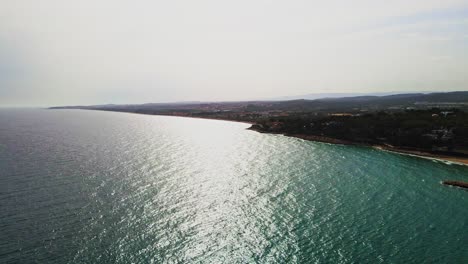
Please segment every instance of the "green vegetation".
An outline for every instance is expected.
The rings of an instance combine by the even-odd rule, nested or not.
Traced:
[[[409,110],[398,112],[390,112],[380,111],[372,113],[348,115],[340,114],[332,114],[325,116],[308,116],[300,115],[259,121],[254,129],[258,131],[291,134],[315,135],[368,144],[380,144],[406,148],[414,148],[431,151],[437,151],[467,153],[468,147],[468,113],[456,109],[444,110],[435,108],[428,110]]]

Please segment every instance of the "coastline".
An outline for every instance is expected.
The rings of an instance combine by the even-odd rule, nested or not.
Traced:
[[[202,119],[234,122],[243,123],[251,125],[252,126],[246,129],[267,134],[277,134],[301,139],[309,141],[319,142],[331,144],[357,146],[368,147],[383,151],[391,152],[402,155],[407,155],[421,158],[437,160],[443,162],[450,162],[459,165],[468,166],[468,157],[452,156],[432,153],[421,150],[411,150],[384,145],[375,145],[356,142],[338,139],[322,136],[299,134],[293,134],[277,132],[268,132],[253,128],[253,125],[257,124],[256,122],[237,120],[225,118],[200,117],[196,116],[173,115],[169,114],[152,114],[132,112],[95,109],[85,109],[83,110],[101,111],[116,112],[138,114],[162,116],[167,116]]]
[[[280,134],[289,137],[299,138],[304,140],[311,141],[333,144],[355,146],[359,146],[368,147],[383,151],[391,152],[397,154],[403,155],[407,155],[421,158],[430,159],[457,164],[459,165],[468,166],[468,157],[462,157],[437,154],[432,153],[421,150],[411,150],[389,146],[383,145],[376,145],[361,143],[345,140],[335,139],[330,137],[309,135],[299,134],[275,133],[260,131],[255,129],[249,128],[251,130],[262,133],[273,134]]]
[[[398,154],[414,156],[422,158],[431,159],[448,162],[455,163],[455,164],[468,166],[468,158],[464,157],[451,156],[431,153],[417,150],[410,150],[392,147],[377,145],[379,146],[371,146],[373,147],[380,150],[385,151],[396,153]]]
[[[243,123],[251,125],[257,124],[254,122],[246,121],[229,119],[225,118],[219,118],[201,117],[193,116],[173,115],[155,114],[151,114],[149,115],[163,116],[167,116],[180,117],[198,119],[213,120],[224,121],[235,122],[239,123]],[[135,113],[138,114],[140,113]]]
[[[44,108],[47,110],[78,110],[97,111],[108,112],[123,113],[141,115],[161,116],[170,117],[188,118],[195,119],[216,120],[221,121],[225,121],[241,123],[252,125],[257,124],[254,122],[250,121],[234,120],[235,119],[219,118],[205,117],[193,116],[177,115],[169,114],[165,114],[157,113],[159,114],[149,113],[145,113],[126,111],[119,111],[102,109],[98,109],[76,108],[60,108],[56,109],[52,108]]]
[[[202,117],[192,116],[172,115],[156,114],[152,114],[152,115],[180,117],[200,119],[214,120],[244,123],[252,126],[246,129],[254,131],[261,133],[270,134],[277,134],[301,139],[309,141],[319,142],[324,143],[341,145],[356,146],[368,147],[373,148],[377,150],[391,152],[396,154],[413,156],[416,157],[441,161],[442,162],[448,162],[464,166],[468,166],[468,157],[463,157],[444,155],[431,153],[421,150],[411,150],[384,145],[376,145],[361,143],[345,140],[338,139],[322,136],[299,134],[278,133],[272,132],[267,132],[259,130],[251,127],[257,123],[253,122],[229,119],[225,118],[218,118]]]

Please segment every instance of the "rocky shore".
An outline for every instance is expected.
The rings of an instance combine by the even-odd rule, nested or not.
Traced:
[[[454,181],[444,181],[443,184],[446,185],[453,186],[457,187],[464,188],[468,189],[468,182]]]
[[[435,153],[431,153],[423,150],[405,149],[392,146],[388,145],[375,145],[367,144],[345,140],[338,139],[322,136],[299,134],[278,133],[263,131],[257,126],[253,125],[247,129],[255,131],[262,133],[277,134],[281,134],[285,136],[293,137],[311,141],[321,142],[325,143],[346,145],[361,146],[371,147],[380,150],[393,152],[399,154],[415,156],[419,157],[451,162],[461,165],[468,165],[468,157],[446,155]]]

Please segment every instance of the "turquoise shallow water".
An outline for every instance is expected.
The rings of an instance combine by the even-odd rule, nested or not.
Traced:
[[[368,148],[323,144],[275,135],[262,134],[247,130],[248,125],[232,122],[79,110],[0,110],[0,263],[423,263],[468,263],[468,191],[441,185],[440,181],[448,179],[468,181],[468,167],[384,152]]]

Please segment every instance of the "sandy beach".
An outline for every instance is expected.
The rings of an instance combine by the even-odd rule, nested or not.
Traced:
[[[395,148],[390,147],[386,146],[372,146],[375,148],[380,150],[392,152],[400,154],[415,156],[417,156],[423,158],[427,158],[439,160],[452,162],[455,163],[462,165],[468,165],[468,158],[464,157],[451,156],[445,155],[441,155],[427,152],[414,150],[410,150]]]
[[[371,147],[379,150],[393,152],[398,154],[416,156],[421,158],[425,158],[451,162],[461,165],[468,165],[468,157],[451,156],[447,155],[436,154],[428,152],[416,150],[412,150],[404,149],[382,145],[373,145],[360,143],[344,140],[337,139],[321,136],[310,135],[296,134],[283,134],[281,135],[298,138],[306,140],[327,143],[334,144],[349,145]],[[255,131],[263,133],[269,133],[265,132],[254,130]]]

